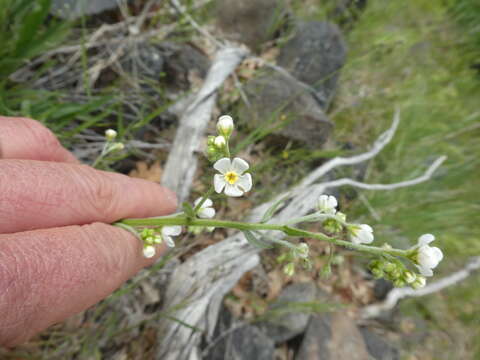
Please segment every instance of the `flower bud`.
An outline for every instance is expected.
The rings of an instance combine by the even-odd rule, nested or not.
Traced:
[[[150,245],[144,247],[143,252],[144,257],[147,258],[152,258],[155,254],[156,252],[154,247]]]
[[[295,272],[295,267],[294,263],[289,263],[285,265],[283,269],[284,273],[288,276],[293,276]]]
[[[214,146],[215,144],[215,138],[217,137],[213,136],[208,136],[207,139],[207,146]]]
[[[109,152],[120,151],[124,149],[125,147],[125,145],[123,143],[119,142],[115,143],[113,143],[109,148],[108,150]]]
[[[405,282],[404,281],[400,279],[397,279],[393,281],[394,286],[397,287],[403,287],[405,286]]]
[[[415,274],[411,271],[406,271],[405,273],[404,271],[403,277],[404,281],[409,284],[412,284],[417,278],[416,274]]]
[[[107,129],[105,132],[105,136],[107,141],[113,141],[117,136],[117,132],[115,130],[111,129]]]
[[[217,148],[221,149],[226,146],[226,140],[224,136],[216,136],[214,140],[214,144]]]
[[[309,248],[308,244],[304,243],[300,243],[296,248],[295,253],[298,257],[305,259],[308,258],[309,252]]]
[[[223,115],[218,119],[217,126],[218,133],[228,139],[233,131],[234,127],[234,125],[232,117],[228,115]]]
[[[426,278],[422,276],[417,276],[416,280],[411,284],[411,287],[416,290],[421,288],[425,287],[426,283]]]

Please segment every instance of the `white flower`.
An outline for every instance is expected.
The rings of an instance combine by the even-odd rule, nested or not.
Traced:
[[[319,211],[326,214],[330,214],[334,215],[336,212],[336,208],[338,204],[337,200],[334,196],[330,195],[321,195],[318,200],[317,207]]]
[[[155,255],[156,251],[154,246],[148,245],[143,248],[143,254],[145,258],[151,258]]]
[[[111,129],[107,129],[105,132],[105,136],[108,141],[112,141],[116,138],[117,134],[117,132],[115,130]]]
[[[234,125],[232,117],[228,115],[222,115],[218,120],[217,125],[217,129],[220,135],[224,135],[227,139],[231,134],[234,128]]]
[[[222,148],[226,146],[226,141],[224,136],[216,136],[214,140],[214,145],[219,148]]]
[[[418,248],[413,260],[417,263],[417,267],[422,275],[427,276],[432,276],[433,272],[432,269],[436,267],[443,258],[443,253],[439,248],[435,247],[430,247],[428,244],[435,240],[434,235],[430,234],[425,234],[419,237],[417,245]]]
[[[175,244],[172,238],[172,236],[177,236],[181,233],[182,229],[181,226],[164,226],[161,230],[161,236],[163,240],[168,247],[175,247]]]
[[[214,176],[214,188],[217,193],[221,193],[224,188],[225,190],[225,194],[229,196],[236,197],[242,196],[244,193],[249,191],[252,187],[252,178],[249,173],[243,174],[249,167],[248,163],[244,160],[239,158],[234,158],[233,161],[226,157],[216,161],[213,167],[221,173]]]
[[[351,241],[355,244],[361,244],[363,243],[368,244],[374,241],[373,229],[367,224],[362,224],[360,225],[355,225],[350,228],[350,233]]]
[[[206,219],[210,219],[214,217],[215,215],[215,209],[212,207],[213,203],[211,199],[207,198],[203,203],[197,213],[198,217]],[[198,198],[198,199],[194,201],[194,208],[196,208],[198,204],[202,201],[202,198]]]
[[[308,244],[304,243],[300,243],[297,247],[296,246],[295,253],[298,257],[306,259],[309,255],[309,248]]]

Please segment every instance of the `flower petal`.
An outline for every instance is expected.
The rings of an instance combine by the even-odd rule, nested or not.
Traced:
[[[249,169],[249,164],[244,160],[240,158],[237,157],[233,159],[233,160],[231,168],[232,170],[239,174],[243,174],[245,171]]]
[[[241,176],[240,176],[235,185],[245,192],[249,192],[252,187],[252,178],[250,173],[248,173]]]
[[[227,184],[225,180],[223,175],[217,174],[215,175],[214,176],[214,186],[215,190],[217,193],[221,193],[226,184]]]
[[[224,174],[232,169],[232,164],[229,158],[225,157],[220,159],[214,163],[213,167],[222,174]]]
[[[430,234],[424,234],[418,238],[418,244],[419,246],[426,245],[430,243],[435,240],[435,239],[434,235]]]
[[[177,225],[173,225],[175,226],[164,226],[162,229],[162,235],[164,235],[164,237],[171,236],[175,236],[179,235],[182,231],[182,230],[181,226]]]
[[[164,239],[167,246],[172,248],[175,247],[175,243],[171,237],[169,236],[165,236]]]
[[[203,203],[201,207],[201,208],[205,208],[210,207],[214,204],[213,203],[211,199],[207,198]],[[194,207],[195,207],[200,203],[203,198],[201,197],[194,201]]]
[[[225,194],[232,197],[238,197],[242,196],[244,192],[238,187],[236,185],[232,185],[227,183],[225,189]]]
[[[416,265],[420,272],[423,276],[429,276],[427,277],[433,276],[433,271],[429,268]]]
[[[198,215],[200,218],[209,219],[213,218],[215,215],[215,209],[211,207],[206,207],[208,208],[201,208],[198,213]]]
[[[443,252],[437,247],[432,247],[431,250],[432,255],[435,259],[437,261],[437,265],[443,258]]]

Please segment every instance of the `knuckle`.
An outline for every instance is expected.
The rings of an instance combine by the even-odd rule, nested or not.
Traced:
[[[54,151],[58,149],[61,146],[59,141],[52,131],[51,131],[36,120],[28,119],[22,119],[26,124],[36,144],[44,149]]]
[[[84,170],[85,198],[87,203],[96,213],[101,218],[106,218],[117,209],[118,202],[117,197],[118,193],[116,184],[103,174],[87,166],[81,166]]]

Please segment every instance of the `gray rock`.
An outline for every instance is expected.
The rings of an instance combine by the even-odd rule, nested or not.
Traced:
[[[278,64],[288,70],[298,79],[305,83],[310,85],[316,89],[315,97],[320,104],[324,109],[328,106],[334,94],[336,89],[339,71],[345,62],[347,48],[341,32],[337,26],[331,23],[326,22],[312,21],[313,22],[298,23],[295,34],[285,45],[281,50],[278,59]]]
[[[293,311],[294,307],[294,303],[305,303],[314,302],[317,298],[317,286],[313,283],[296,283],[290,285],[283,289],[276,301],[271,305],[267,311],[268,320],[262,322],[257,325],[263,332],[277,344],[289,340],[305,331],[307,325],[311,314],[307,312]]]
[[[370,356],[367,351],[367,348],[362,336],[354,321],[341,313],[335,313],[312,317],[310,321],[305,335],[298,352],[295,357],[296,360],[369,360]]]
[[[269,128],[273,125],[284,124],[281,128],[276,128],[273,133],[298,141],[311,148],[320,148],[327,140],[332,130],[333,126],[322,109],[306,89],[295,81],[276,72],[270,72],[252,79],[245,84],[244,91],[250,102],[250,107],[240,104],[239,121],[252,128],[257,128],[263,125]],[[272,124],[266,124],[272,120]]]
[[[382,337],[371,331],[366,328],[361,328],[360,330],[366,344],[368,350],[372,357],[377,360],[396,360],[400,359],[399,351]]]
[[[80,17],[84,14],[87,15],[91,15],[100,13],[104,11],[113,9],[118,6],[118,0],[53,0],[52,2],[51,13],[65,19],[75,19]]]
[[[270,339],[257,328],[248,324],[243,325],[235,324],[232,314],[224,307],[220,313],[220,317],[213,336],[212,344],[203,355],[203,359],[214,360],[250,360],[254,359],[263,360],[274,360],[274,342]]]
[[[261,44],[272,38],[277,27],[282,17],[285,13],[285,0],[218,0],[216,9],[217,22],[220,28],[225,34],[226,37],[245,44],[253,50],[258,50]]]

